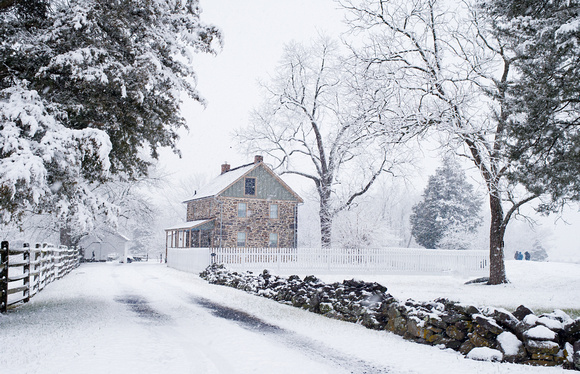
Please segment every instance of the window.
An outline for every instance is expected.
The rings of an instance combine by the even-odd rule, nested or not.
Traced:
[[[245,203],[238,203],[238,217],[246,217],[247,215],[247,204]]]
[[[254,196],[256,195],[256,178],[245,178],[245,195],[249,195]]]
[[[237,235],[237,247],[245,247],[246,245],[246,233],[244,232],[238,232]]]
[[[278,204],[270,204],[270,213],[269,217],[273,219],[277,219],[278,217]]]
[[[270,233],[269,238],[269,247],[278,247],[278,234],[276,233]]]

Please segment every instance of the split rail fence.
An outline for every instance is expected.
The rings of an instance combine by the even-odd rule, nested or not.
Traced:
[[[168,248],[167,260],[168,266],[180,270],[194,273],[203,271],[211,263],[223,264],[231,270],[240,271],[260,271],[267,269],[278,274],[354,274],[375,274],[379,275],[394,274],[428,274],[433,275],[442,274],[487,275],[489,271],[489,255],[487,251],[469,250],[439,250],[396,248],[369,248],[347,249],[307,248]]]
[[[80,259],[79,250],[62,246],[57,247],[49,244],[37,244],[32,249],[28,243],[22,243],[12,246],[6,241],[2,241],[0,249],[0,312],[4,313],[10,305],[28,301],[50,283],[61,278],[79,265]]]

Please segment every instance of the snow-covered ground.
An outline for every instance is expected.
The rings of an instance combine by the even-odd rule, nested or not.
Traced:
[[[387,287],[389,293],[399,299],[404,300],[410,298],[420,301],[429,301],[441,297],[478,306],[489,306],[502,307],[512,310],[523,304],[536,312],[551,311],[555,309],[571,309],[580,316],[580,264],[570,263],[522,261],[508,260],[506,264],[506,273],[510,284],[501,285],[492,287],[482,284],[476,284],[464,285],[474,277],[457,276],[428,276],[370,275],[362,277],[366,281],[375,281]],[[326,283],[344,280],[344,275],[332,276],[319,276]]]
[[[84,264],[63,279],[51,284],[30,302],[0,317],[0,373],[23,373],[173,373],[517,373],[548,373],[565,372],[560,368],[545,368],[467,360],[457,352],[416,344],[386,332],[368,330],[359,325],[337,321],[225,287],[210,285],[196,276],[171,269],[161,264],[134,263],[130,264]],[[480,305],[516,306],[522,303],[537,309],[580,308],[580,265],[521,263],[508,262],[508,274],[512,281],[510,285],[495,287],[463,286],[461,278],[443,277],[376,277],[398,298],[432,299],[443,296]]]

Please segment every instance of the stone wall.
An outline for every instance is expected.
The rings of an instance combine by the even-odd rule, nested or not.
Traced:
[[[278,247],[295,247],[295,209],[296,203],[287,201],[276,201],[257,199],[227,198],[219,198],[223,203],[222,217],[223,229],[222,246],[227,247],[237,247],[237,232],[246,232],[246,247],[267,247],[269,242],[269,237],[270,233],[274,233],[278,234]],[[247,203],[247,217],[238,217],[238,203]],[[270,204],[278,204],[278,219],[269,218]]]
[[[270,233],[278,233],[278,247],[285,248],[291,248],[296,246],[295,240],[296,202],[277,200],[269,200],[250,198],[236,198],[220,197],[216,200],[212,197],[188,202],[187,209],[187,222],[191,221],[215,218],[215,227],[212,237],[213,246],[218,244],[220,232],[222,233],[222,247],[237,247],[237,232],[246,232],[246,247],[268,247]],[[247,217],[238,217],[238,203],[247,203]],[[278,204],[278,219],[269,218],[271,204]],[[220,221],[222,226],[220,229]]]
[[[266,271],[256,276],[249,272],[242,274],[229,271],[221,265],[212,265],[199,275],[211,283],[233,287],[332,318],[361,324],[372,329],[390,331],[407,339],[418,343],[453,349],[473,359],[488,360],[546,366],[562,366],[568,369],[580,370],[580,317],[574,320],[560,309],[548,314],[536,315],[528,308],[520,306],[513,313],[504,309],[490,308],[479,308],[454,302],[446,299],[438,299],[431,302],[419,303],[412,300],[400,301],[387,293],[387,288],[379,284],[345,279],[342,283],[324,284],[312,275],[302,279],[296,275],[285,278],[271,275]]]
[[[191,221],[209,219],[219,217],[219,205],[213,197],[206,198],[187,202],[187,208],[186,221],[189,222]]]

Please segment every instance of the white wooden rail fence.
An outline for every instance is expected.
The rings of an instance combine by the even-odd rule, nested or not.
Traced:
[[[342,274],[446,274],[485,275],[489,273],[489,256],[487,251],[461,250],[437,250],[398,248],[327,249],[323,248],[169,248],[167,258],[168,266],[179,270],[196,273],[203,271],[211,262],[223,264],[231,270],[240,271],[260,271],[267,269],[278,274],[325,274],[329,273]]]
[[[49,244],[37,244],[32,249],[29,244],[20,242],[12,247],[7,241],[3,241],[0,248],[0,312],[5,312],[8,306],[21,302],[26,302],[50,283],[61,278],[79,265],[80,258],[78,250],[64,246],[55,247]]]

